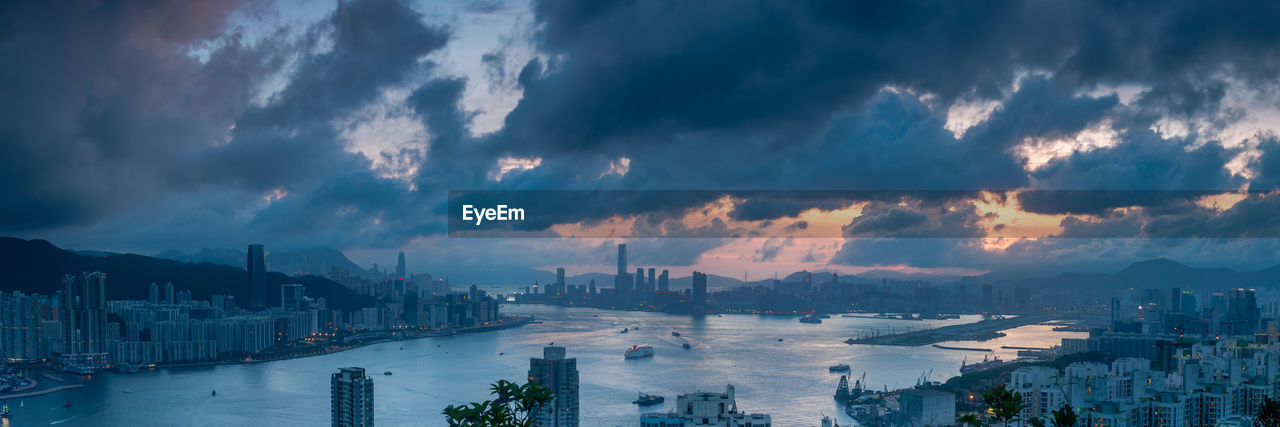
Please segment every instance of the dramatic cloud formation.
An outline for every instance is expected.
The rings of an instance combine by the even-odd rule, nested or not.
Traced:
[[[486,265],[484,254],[506,244],[522,248],[502,260],[508,265],[609,264],[586,255],[613,242],[449,240],[446,235],[447,193],[450,189],[951,190],[942,198],[851,197],[820,192],[772,193],[724,198],[713,191],[562,207],[526,226],[537,232],[619,226],[633,234],[702,237],[651,242],[653,264],[696,265],[725,252],[740,254],[744,262],[995,269],[1024,265],[1101,266],[1156,256],[1255,267],[1278,262],[1280,183],[1280,32],[1280,4],[1177,2],[1138,5],[1107,2],[754,2],[522,1],[418,4],[393,0],[349,0],[330,5],[220,2],[5,3],[0,12],[0,188],[0,233],[45,238],[76,247],[146,251],[240,246],[252,240],[278,247],[331,246],[372,257],[404,247],[425,264],[466,269]],[[848,239],[835,246],[766,238],[772,234],[831,229]],[[726,236],[756,236],[753,249],[731,248]],[[823,224],[824,211],[851,215],[842,224]],[[1174,239],[1109,239],[1116,236],[1180,238]]]

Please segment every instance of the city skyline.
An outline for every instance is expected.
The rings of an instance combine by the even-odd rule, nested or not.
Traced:
[[[1280,425],[1280,31],[1280,2],[1140,2],[1011,0],[994,2],[765,0],[213,0],[199,1],[0,1],[0,321],[0,425],[371,425],[738,427],[808,425],[1140,427]]]

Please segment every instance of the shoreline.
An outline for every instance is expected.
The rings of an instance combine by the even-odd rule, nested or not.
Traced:
[[[389,342],[404,341],[485,332],[513,328],[526,325],[533,321],[532,316],[511,316],[512,321],[498,323],[490,325],[475,326],[445,331],[425,332],[419,334],[385,337],[369,341],[343,346],[316,354],[302,354],[247,360],[222,360],[169,364],[159,364],[146,370],[189,368],[241,364],[253,364],[327,355],[339,353],[350,350]]]
[[[31,397],[54,393],[63,390],[84,387],[86,384],[70,384],[66,385],[63,385],[52,387],[46,389],[26,392],[4,395],[0,395],[0,400],[14,399]]]
[[[158,364],[153,367],[144,369],[151,371],[162,369],[179,369],[227,365],[263,363],[334,354],[358,348],[396,341],[404,341],[493,331],[523,326],[533,321],[533,316],[511,316],[509,321],[488,325],[476,326],[454,330],[430,332],[396,337],[388,337],[346,346],[316,354],[301,354],[272,358],[256,359],[247,361],[241,360],[224,360],[171,364]],[[83,387],[87,384],[66,384],[39,390],[22,392],[0,395],[0,400],[24,398],[51,394],[59,391]],[[35,379],[31,378],[33,385],[23,390],[29,390],[38,384]],[[35,368],[44,371],[54,371],[50,368]],[[137,372],[131,372],[123,374],[132,374]]]

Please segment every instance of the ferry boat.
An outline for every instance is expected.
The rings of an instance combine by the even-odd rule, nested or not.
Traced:
[[[849,372],[851,369],[850,365],[841,363],[836,365],[829,366],[829,372]]]
[[[816,324],[822,323],[822,320],[816,316],[812,314],[808,314],[800,318],[799,322],[803,323],[807,323]]]
[[[654,353],[653,348],[648,345],[635,345],[625,351],[624,355],[625,359],[632,359],[653,357]]]
[[[642,406],[649,406],[663,403],[665,399],[663,396],[653,395],[648,394],[640,392],[637,400],[633,401],[633,403]]]

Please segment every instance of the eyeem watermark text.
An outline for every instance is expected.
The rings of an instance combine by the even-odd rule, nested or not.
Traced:
[[[500,204],[493,208],[476,208],[472,205],[466,204],[462,206],[462,219],[465,221],[474,221],[477,226],[484,221],[523,221],[525,218],[525,212],[523,208],[510,208],[506,205]]]

